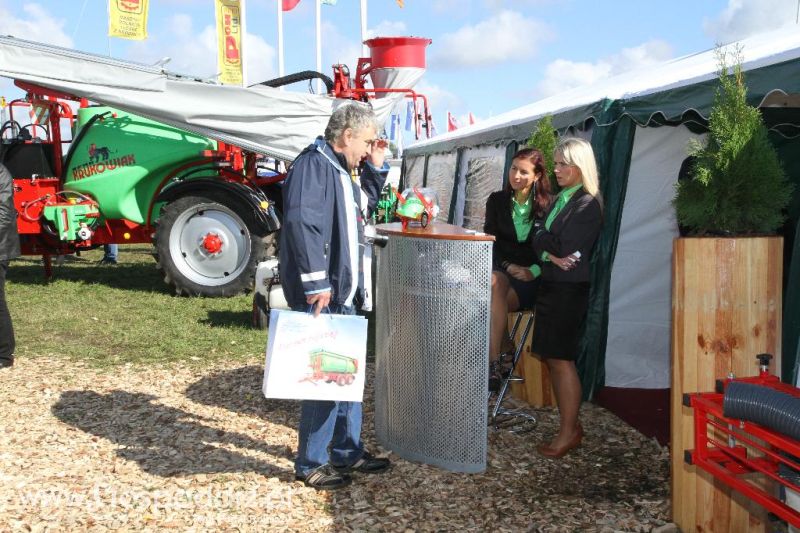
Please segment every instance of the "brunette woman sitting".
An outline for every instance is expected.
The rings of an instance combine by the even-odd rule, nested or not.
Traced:
[[[523,148],[514,155],[509,171],[507,185],[503,190],[492,193],[487,200],[484,231],[494,236],[491,309],[490,362],[496,362],[502,352],[506,352],[513,348],[507,329],[507,314],[519,309],[534,308],[538,279],[541,269],[531,242],[535,220],[542,220],[553,201],[541,151],[533,148]]]

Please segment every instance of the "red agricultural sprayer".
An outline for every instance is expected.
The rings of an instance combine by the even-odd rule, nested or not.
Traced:
[[[143,65],[7,37],[0,37],[0,76],[10,77],[27,94],[4,108],[0,136],[0,160],[12,173],[23,254],[43,256],[47,275],[51,274],[51,256],[72,253],[110,243],[153,243],[157,266],[179,295],[228,296],[252,288],[257,263],[275,256],[281,216],[280,183],[284,177],[285,166],[323,130],[338,99],[369,102],[383,122],[404,98],[422,102],[413,120],[430,133],[431,118],[426,98],[412,90],[425,68],[425,49],[431,40],[411,37],[374,38],[366,42],[371,51],[370,58],[360,58],[354,79],[345,65],[333,66],[333,79],[316,72],[299,73],[247,87],[228,86],[168,72],[158,65]],[[277,90],[279,86],[315,78],[324,79],[327,95],[307,94]]]

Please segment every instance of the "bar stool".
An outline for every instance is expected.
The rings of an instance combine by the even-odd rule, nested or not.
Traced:
[[[522,433],[532,430],[534,425],[537,421],[534,416],[519,409],[510,409],[502,406],[511,383],[524,381],[523,377],[515,373],[519,361],[523,352],[525,344],[533,326],[534,318],[533,309],[520,309],[517,313],[510,335],[511,339],[515,339],[517,332],[523,321],[525,314],[528,314],[527,320],[517,343],[511,353],[506,352],[501,354],[496,364],[499,369],[500,384],[490,417],[490,425],[496,430],[501,428],[516,433]]]

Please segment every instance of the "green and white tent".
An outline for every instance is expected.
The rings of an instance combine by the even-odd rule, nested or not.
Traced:
[[[438,191],[442,211],[451,223],[482,230],[485,202],[490,192],[502,188],[509,158],[529,136],[542,116],[551,115],[559,132],[590,138],[596,154],[606,208],[605,225],[594,255],[591,307],[578,364],[586,396],[591,397],[603,386],[634,389],[665,389],[670,387],[671,242],[679,235],[672,202],[679,171],[691,140],[703,138],[717,83],[717,60],[713,49],[613,77],[592,85],[570,90],[475,124],[413,145],[404,152],[403,185],[428,186]],[[800,238],[795,238],[800,220],[800,31],[792,30],[766,33],[741,41],[749,102],[760,107],[788,176],[797,186],[783,233],[786,240],[783,345],[784,380],[797,380],[796,362],[800,333]]]

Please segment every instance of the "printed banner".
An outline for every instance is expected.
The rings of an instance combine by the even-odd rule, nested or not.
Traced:
[[[241,8],[239,0],[215,0],[215,6],[217,30],[218,52],[218,67],[220,74],[219,81],[224,84],[243,85],[242,39],[241,28]]]
[[[147,30],[148,0],[109,0],[109,36],[114,37],[137,40],[143,40],[147,38]]]
[[[266,398],[296,399],[301,400],[362,401],[365,381],[366,347],[367,339],[367,320],[357,315],[322,315],[315,317],[308,313],[272,309],[270,314],[269,333],[262,390]]]

